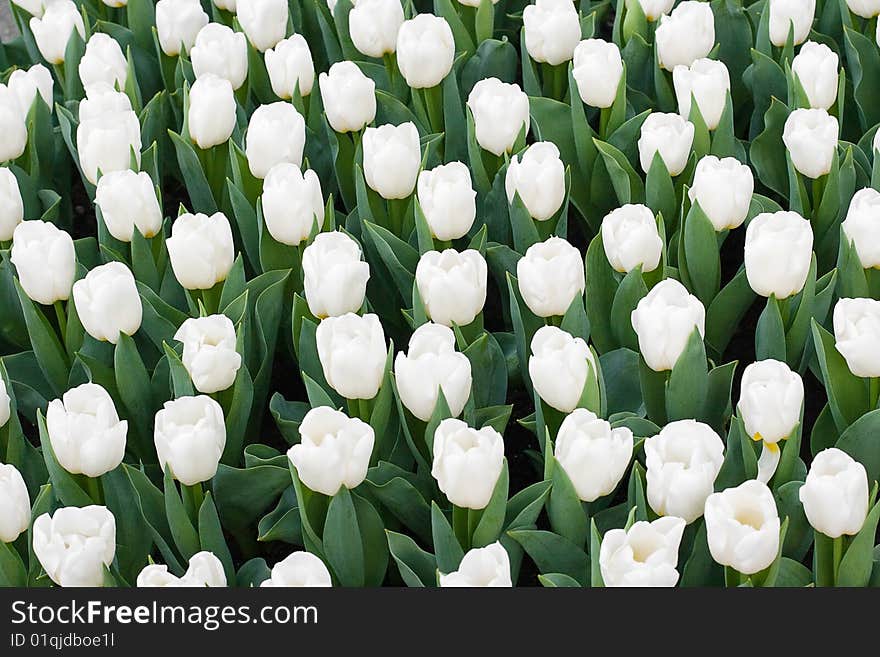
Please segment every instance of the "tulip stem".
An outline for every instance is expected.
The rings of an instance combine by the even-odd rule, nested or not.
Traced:
[[[606,133],[612,110],[612,106],[607,108],[601,108],[600,112],[600,116],[599,133],[600,138],[604,140],[606,137]]]
[[[402,238],[403,234],[406,211],[408,199],[388,199],[388,207],[391,231],[397,236]]]
[[[877,408],[880,401],[880,377],[869,377],[869,411]]]
[[[95,503],[99,505],[103,504],[103,498],[98,478],[84,476],[86,491],[89,496]]]
[[[11,248],[11,244],[12,244],[11,240],[0,240],[0,250],[8,250]]]
[[[436,133],[444,132],[444,123],[442,103],[442,88],[439,84],[433,87],[423,89],[424,101],[428,115],[431,130]]]
[[[838,578],[840,563],[842,559],[844,551],[844,536],[840,536],[832,539],[833,565],[833,582],[836,586]]]
[[[66,334],[67,321],[65,309],[61,301],[55,301],[53,305],[58,323],[59,331],[63,341]]]
[[[738,587],[742,582],[742,575],[740,572],[729,566],[725,566],[724,570],[725,576],[725,586],[732,588]]]
[[[197,483],[191,486],[181,484],[182,493],[186,505],[190,508],[193,519],[197,519],[199,511],[204,500],[204,492],[201,483]]]
[[[469,509],[453,505],[452,510],[452,519],[453,531],[461,547],[465,551],[470,549],[469,515],[470,513]]]

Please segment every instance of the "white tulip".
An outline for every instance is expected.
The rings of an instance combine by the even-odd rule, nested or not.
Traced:
[[[258,178],[265,178],[271,168],[277,164],[285,162],[301,166],[305,140],[305,121],[291,103],[280,101],[263,106],[256,109],[250,119],[245,139],[245,151],[251,173]]]
[[[838,119],[823,109],[797,109],[790,113],[784,124],[783,141],[796,170],[807,177],[815,179],[829,173],[838,144]]]
[[[34,64],[28,70],[17,69],[9,76],[8,86],[18,99],[22,114],[26,117],[38,93],[46,104],[51,114],[54,109],[53,93],[54,81],[52,75],[46,67],[41,64]]]
[[[29,13],[33,16],[40,17],[44,14],[45,4],[44,0],[10,0],[12,5],[15,5]]]
[[[804,386],[800,375],[789,368],[787,364],[776,360],[769,359],[752,363],[745,368],[741,382],[741,392],[737,408],[744,423],[747,434],[755,440],[762,440],[766,443],[774,444],[790,436],[800,422],[800,416],[804,398]]]
[[[21,534],[27,531],[31,518],[31,506],[27,487],[18,469],[13,465],[0,463],[0,543],[11,543],[16,541]]]
[[[859,16],[866,19],[870,19],[876,17],[880,12],[880,4],[875,0],[847,0],[846,4],[850,11]]]
[[[578,250],[562,237],[551,237],[545,241],[534,244],[528,248],[524,256],[517,263],[517,278],[520,292],[527,306],[538,317],[561,316],[565,314],[572,302],[583,294],[585,286],[585,275],[583,258]]]
[[[431,473],[440,489],[454,506],[476,510],[484,509],[490,501],[504,464],[504,441],[500,433],[490,426],[485,426],[480,429],[471,428],[463,421],[448,417],[439,423],[433,437],[433,460]]]
[[[550,406],[564,413],[569,413],[577,407],[591,371],[595,377],[598,372],[593,354],[584,340],[554,326],[547,325],[538,329],[532,339],[530,347],[532,352],[528,362],[528,372],[535,390],[542,400]]]
[[[45,10],[41,17],[33,16],[28,23],[41,55],[51,64],[63,64],[67,45],[75,30],[81,39],[85,39],[85,29],[78,5],[71,0],[53,0],[45,5]]]
[[[198,33],[209,23],[209,18],[198,0],[160,0],[156,3],[155,10],[157,35],[161,47],[164,53],[169,56],[176,56],[183,50],[190,52],[194,46]]]
[[[124,90],[127,78],[128,63],[118,42],[109,35],[102,33],[94,33],[86,44],[85,51],[79,63],[78,71],[83,86],[87,94],[92,85],[96,83],[105,83],[120,90]]]
[[[716,231],[722,231],[739,227],[748,215],[754,189],[754,177],[749,166],[732,157],[719,158],[713,155],[706,155],[699,160],[696,167],[692,186],[688,191],[690,201],[698,204],[713,225]]]
[[[25,114],[22,110],[17,95],[5,85],[0,84],[0,131],[4,135],[0,143],[0,162],[6,162],[14,160],[22,155],[27,145],[28,135]]]
[[[543,62],[553,65],[559,65],[572,59],[574,51],[581,37],[580,16],[572,0],[535,0],[535,4],[527,4],[523,12],[523,22],[525,34],[525,46],[531,58],[537,62]]]
[[[339,394],[347,399],[371,399],[376,396],[384,378],[387,347],[383,328],[376,314],[359,315],[347,313],[338,317],[327,317],[319,323],[316,333],[317,349],[324,376],[328,384]]]
[[[510,561],[507,552],[500,542],[495,542],[488,546],[469,550],[464,556],[457,570],[447,574],[439,574],[439,583],[441,587],[512,587]]]
[[[648,21],[652,22],[657,20],[662,16],[669,13],[672,9],[675,0],[639,0],[639,4]]]
[[[81,122],[77,128],[77,149],[83,174],[90,183],[97,184],[99,176],[115,171],[129,170],[132,165],[132,159],[138,166],[140,162],[141,140],[140,124],[136,115],[133,111],[106,113],[100,117]]]
[[[187,125],[191,140],[202,150],[226,143],[231,135],[236,123],[236,104],[232,86],[227,79],[211,74],[204,74],[195,81],[189,92],[189,106],[187,116]]]
[[[360,247],[356,241],[341,230],[318,234],[312,243],[305,248],[302,258],[302,267],[304,275],[304,293],[311,313],[318,318],[343,315],[347,313],[356,313],[363,305],[370,273],[369,263],[363,261]]]
[[[417,266],[415,276],[417,288],[428,317],[435,322],[449,326],[453,324],[465,326],[473,322],[482,311],[486,300],[487,286],[487,264],[483,256],[472,248],[459,253],[453,249],[447,249],[442,252],[430,251],[422,254]]]
[[[49,305],[69,298],[75,276],[76,258],[73,241],[70,235],[49,222],[33,220],[20,223],[14,230],[10,258],[16,269],[19,281],[27,296],[38,303]]]
[[[166,240],[166,244],[173,271],[179,283],[188,290],[211,289],[215,284],[225,280],[233,264],[235,252],[231,229],[228,219],[223,213],[218,212],[210,216],[201,213],[180,215],[172,225],[171,237]]]
[[[362,141],[363,155],[363,172],[367,185],[385,199],[404,199],[411,195],[416,183],[421,163],[421,154],[419,132],[413,122],[406,122],[396,126],[387,123],[377,128],[369,127],[365,130]]]
[[[107,121],[110,116],[114,117],[132,112],[131,101],[125,93],[118,91],[106,83],[98,82],[92,85],[87,96],[80,101],[78,109],[79,123],[84,123],[96,120]]]
[[[353,489],[360,485],[366,477],[375,441],[373,427],[358,418],[350,418],[342,412],[325,406],[310,409],[304,417],[299,429],[301,441],[288,450],[288,458],[296,469],[299,479],[309,489],[332,497],[343,487]]]
[[[309,237],[316,225],[319,230],[323,227],[325,219],[325,209],[320,182],[316,173],[310,169],[302,172],[297,164],[286,162],[281,162],[271,167],[265,177],[261,200],[264,220],[270,235],[278,242],[292,246],[297,246]]]
[[[314,84],[315,72],[312,55],[307,42],[301,34],[294,34],[289,37],[280,41],[276,45],[265,52],[265,63],[273,91],[278,97],[286,100],[292,98],[298,84],[299,93],[303,98],[310,94]]]
[[[237,338],[235,328],[231,319],[224,315],[218,314],[204,317],[186,319],[175,333],[174,339],[183,343],[182,361],[193,382],[195,389],[204,394],[210,394],[226,390],[232,386],[242,362],[241,356],[236,350]]]
[[[815,0],[769,0],[769,32],[770,40],[774,46],[781,47],[785,46],[789,33],[793,29],[793,44],[797,45],[805,41],[809,35],[814,17],[816,4]]]
[[[84,278],[73,283],[72,294],[78,317],[87,333],[97,340],[117,344],[121,334],[130,336],[137,332],[141,324],[143,310],[134,275],[126,265],[117,261],[112,261],[91,269]]]
[[[837,351],[844,357],[851,372],[858,377],[880,377],[880,350],[876,349],[880,341],[880,301],[867,298],[843,298],[836,303],[833,313],[833,327]]]
[[[684,170],[690,157],[695,131],[694,125],[677,114],[653,112],[645,120],[642,125],[640,135],[637,143],[641,168],[646,174],[651,167],[655,154],[658,152],[671,177],[677,176]]]
[[[398,32],[396,46],[397,63],[401,73],[410,88],[429,88],[439,85],[451,70],[455,54],[455,44],[451,29],[445,18],[426,13],[417,15],[411,19],[403,22]]]
[[[200,78],[207,74],[213,74],[229,81],[233,89],[237,89],[242,86],[246,78],[248,69],[247,54],[247,41],[244,33],[234,32],[228,27],[219,23],[209,23],[198,32],[190,56],[196,78]]]
[[[376,112],[375,82],[364,74],[354,62],[342,61],[332,65],[328,72],[319,74],[319,87],[327,120],[334,131],[342,133],[359,131],[374,120]]]
[[[829,109],[836,102],[838,93],[838,76],[839,60],[837,54],[824,44],[809,41],[804,43],[799,52],[791,62],[791,70],[797,78],[806,94],[812,108]]]
[[[746,229],[744,257],[745,270],[750,287],[759,295],[767,297],[775,295],[777,299],[784,299],[801,291],[805,284],[812,261],[813,235],[810,222],[792,210],[772,213],[762,213],[753,218]]]
[[[169,469],[172,476],[183,484],[190,486],[212,479],[216,473],[218,465],[226,444],[226,430],[223,409],[214,399],[205,395],[182,397],[165,402],[162,409],[156,413],[154,424],[154,440],[160,467]]]
[[[678,65],[690,66],[695,60],[706,57],[715,45],[715,36],[714,17],[710,3],[691,0],[685,0],[677,5],[670,14],[661,17],[655,35],[655,40],[658,60],[661,67],[671,72]]]
[[[34,553],[46,573],[53,582],[62,587],[102,587],[104,568],[113,564],[116,548],[116,521],[112,513],[104,506],[91,505],[84,507],[61,507],[51,515],[46,512],[33,522],[32,543]]]
[[[10,169],[5,167],[0,167],[0,241],[7,241],[12,239],[15,228],[22,222],[24,212],[23,203],[17,179]]]
[[[248,39],[255,49],[261,52],[273,47],[285,37],[286,33],[289,12],[287,0],[237,0],[236,6],[237,19]]]
[[[655,270],[660,263],[663,249],[663,241],[659,234],[656,220],[653,211],[643,204],[627,204],[608,213],[602,220],[601,231],[603,246],[607,259],[616,272],[627,273],[639,265],[643,273]]]
[[[138,588],[149,587],[227,587],[227,582],[222,562],[210,551],[202,551],[193,555],[190,559],[188,569],[182,577],[177,577],[169,572],[167,566],[163,564],[151,564],[144,567],[138,575],[136,583]]]
[[[725,64],[721,61],[704,58],[696,59],[690,66],[680,64],[673,69],[673,82],[680,115],[686,119],[690,117],[692,96],[695,100],[701,115],[708,129],[713,131],[718,125],[725,107],[727,95],[730,90],[729,72]]]
[[[505,189],[509,203],[513,202],[517,193],[533,219],[544,222],[554,216],[564,202],[566,193],[565,168],[556,145],[548,141],[533,143],[521,155],[514,155],[508,166],[505,181]]]
[[[481,147],[497,156],[511,152],[520,134],[528,132],[530,123],[529,104],[528,97],[517,84],[510,84],[493,77],[481,80],[476,83],[468,96],[467,105],[473,116],[476,140]]]
[[[702,338],[705,333],[705,309],[701,302],[694,296],[677,280],[668,278],[656,284],[647,295],[640,300],[631,315],[632,326],[638,337],[639,349],[647,365],[655,371],[671,370],[686,346],[695,328]]]
[[[140,234],[148,238],[155,236],[162,229],[163,217],[156,191],[156,186],[148,173],[125,170],[111,172],[101,176],[97,185],[95,204],[100,208],[103,221],[108,231],[115,239],[126,242],[131,242],[136,228]]]
[[[350,35],[353,45],[360,53],[369,57],[380,58],[387,54],[395,51],[398,34],[400,28],[404,21],[404,11],[400,0],[358,0],[349,13],[349,27]]]
[[[476,193],[472,185],[470,171],[467,165],[461,162],[453,162],[440,165],[431,170],[420,171],[417,181],[417,196],[420,207],[433,237],[440,240],[449,241],[463,237],[472,228],[476,215]]]
[[[601,108],[611,107],[616,97],[623,72],[623,64],[619,47],[615,44],[601,39],[592,38],[580,42],[574,50],[572,74],[575,80],[581,100],[589,106]]]
[[[880,268],[880,192],[869,187],[860,190],[853,195],[842,227],[846,237],[852,244],[863,268]]]
[[[667,516],[650,522],[644,521],[635,522],[628,530],[620,529],[610,529],[602,539],[599,558],[601,574],[605,587],[674,587],[680,577],[677,568],[679,547],[686,524],[682,518]]]
[[[329,571],[323,561],[315,555],[305,551],[295,551],[284,559],[273,566],[270,577],[261,583],[260,587],[332,587],[332,580]]]
[[[831,538],[837,538],[843,535],[856,535],[864,525],[868,511],[869,499],[869,490],[867,474],[863,465],[838,448],[830,448],[821,451],[814,457],[804,485],[799,489],[799,497],[810,525],[820,532]]]
[[[682,420],[668,423],[657,435],[647,438],[644,444],[647,472],[647,501],[656,514],[663,516],[679,516],[689,523],[702,516],[705,501],[713,491],[714,482],[721,468],[724,458],[724,443],[715,431],[707,425],[693,420]]]

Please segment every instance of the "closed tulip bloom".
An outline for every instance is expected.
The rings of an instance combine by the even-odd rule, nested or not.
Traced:
[[[311,313],[316,317],[323,318],[357,312],[363,305],[370,273],[369,264],[363,260],[360,247],[356,241],[344,232],[336,231],[318,234],[312,243],[305,248],[302,258],[302,265],[304,276],[304,293]]]
[[[142,569],[137,578],[136,584],[138,588],[149,587],[227,587],[227,581],[222,562],[210,551],[202,551],[193,555],[190,559],[188,568],[183,576],[178,577],[169,572],[167,566],[163,564],[149,564]]]
[[[124,420],[120,420],[112,399],[104,388],[94,383],[87,383],[66,391],[61,399],[50,401],[46,415],[46,427],[56,460],[70,474],[83,474],[89,477],[98,477],[116,468],[122,461],[125,452],[128,423]]]
[[[691,153],[694,135],[694,125],[677,114],[653,112],[645,120],[642,125],[640,135],[637,143],[641,168],[647,174],[653,161],[655,153],[659,153],[670,175],[674,177],[681,173],[686,166]]]
[[[844,357],[851,372],[858,377],[880,377],[880,349],[876,349],[880,341],[880,301],[867,298],[843,298],[836,303],[833,313],[833,327],[837,351]]]
[[[656,220],[651,209],[641,204],[627,204],[612,211],[604,217],[601,226],[602,242],[607,259],[615,270],[622,273],[628,272],[640,265],[643,273],[653,271],[660,263],[663,247],[663,243],[658,231]]]
[[[315,172],[310,169],[302,172],[296,163],[282,162],[271,167],[265,177],[261,200],[264,220],[270,235],[278,242],[295,247],[308,238],[317,223],[318,230],[323,227],[325,219],[325,209],[320,182]]]
[[[374,429],[368,424],[357,418],[350,418],[342,412],[325,406],[310,409],[299,427],[301,441],[288,450],[288,458],[295,468],[302,483],[311,490],[332,497],[343,487],[353,489],[360,485],[366,477],[375,441]]]
[[[6,241],[11,240],[15,229],[23,220],[23,203],[17,179],[10,169],[5,167],[0,167],[0,241]]]
[[[715,45],[715,36],[714,17],[710,3],[686,0],[677,5],[669,15],[662,16],[655,34],[658,61],[662,68],[671,71],[678,65],[690,66],[695,60],[706,57]]]
[[[131,242],[136,228],[142,236],[149,238],[155,236],[161,230],[163,221],[162,212],[158,201],[155,184],[147,172],[136,172],[129,170],[109,172],[99,179],[96,192],[95,203],[100,208],[103,221],[109,232],[115,239],[126,242]]]
[[[852,197],[845,219],[842,223],[843,232],[854,248],[863,268],[880,268],[880,193],[872,188],[866,187],[855,193]]]
[[[708,545],[713,559],[719,564],[731,567],[743,574],[750,575],[769,567],[776,558],[779,548],[780,521],[773,494],[765,484],[755,480],[750,480],[740,485],[709,496],[705,505],[705,517]]]
[[[384,331],[377,315],[371,313],[360,317],[352,312],[336,317],[324,318],[317,327],[316,336],[318,354],[326,381],[338,394],[347,399],[371,399],[376,396],[384,378],[387,349]]]
[[[386,199],[404,199],[412,193],[416,183],[421,163],[421,155],[419,131],[411,121],[395,126],[388,123],[377,128],[367,128],[364,133],[362,142],[363,152],[364,177],[368,186]]]
[[[277,164],[285,162],[301,166],[305,140],[305,121],[291,103],[281,101],[258,107],[251,117],[245,138],[245,150],[250,171],[256,178],[265,178],[271,168]]]
[[[237,0],[236,7],[237,18],[242,29],[255,49],[262,52],[274,46],[285,37],[287,27],[289,10],[287,0]]]
[[[640,6],[648,21],[657,21],[662,15],[667,14],[671,11],[675,0],[639,0]]]
[[[202,393],[210,394],[226,390],[232,386],[242,362],[241,356],[236,350],[237,341],[235,328],[231,319],[224,315],[218,314],[204,317],[186,319],[174,335],[174,339],[183,343],[182,361],[193,382],[195,389]]]
[[[811,223],[792,210],[772,213],[761,213],[750,222],[746,230],[744,260],[747,278],[751,288],[759,295],[767,297],[775,295],[777,299],[783,299],[798,293],[803,289],[811,265],[813,242]]]
[[[742,376],[740,397],[737,407],[745,426],[747,434],[755,440],[762,440],[766,443],[774,444],[791,435],[800,422],[801,409],[804,401],[804,386],[800,375],[789,368],[787,364],[773,359],[767,359],[750,364],[745,369]]]
[[[182,397],[165,402],[162,409],[156,413],[154,424],[154,440],[160,467],[169,469],[172,476],[183,484],[190,486],[212,479],[216,473],[218,465],[226,444],[226,428],[222,406],[208,395]]]
[[[95,33],[89,39],[78,68],[80,79],[87,94],[92,84],[102,82],[120,90],[124,90],[127,77],[128,64],[120,46],[118,42],[107,34]]]
[[[213,74],[229,81],[234,90],[239,88],[245,81],[248,69],[247,56],[247,41],[244,33],[234,32],[228,27],[219,23],[209,23],[198,32],[190,56],[194,73],[197,79],[209,74]]]
[[[417,15],[411,19],[403,22],[398,32],[396,45],[398,66],[409,87],[413,88],[429,88],[439,85],[451,70],[455,53],[455,45],[451,28],[443,17],[425,13]]]
[[[81,39],[85,39],[85,30],[82,16],[76,3],[71,0],[54,0],[47,4],[41,17],[31,17],[29,24],[33,36],[41,55],[51,64],[62,64],[68,42],[75,29]]]
[[[295,551],[284,559],[273,566],[270,577],[261,583],[260,587],[332,587],[332,580],[329,571],[323,561],[315,555],[305,551]]]
[[[575,80],[581,100],[589,106],[600,108],[611,107],[616,97],[623,71],[623,64],[619,48],[616,44],[600,39],[591,38],[580,42],[574,50],[572,74]]]
[[[505,181],[505,189],[510,204],[518,194],[532,218],[538,221],[546,221],[554,215],[564,202],[566,193],[565,168],[556,145],[548,141],[535,143],[529,146],[522,155],[514,155],[508,166]]]
[[[508,553],[499,541],[482,548],[473,548],[465,554],[457,570],[447,574],[440,573],[439,578],[440,587],[512,587],[510,564]]]
[[[629,529],[610,529],[602,538],[599,559],[603,583],[607,587],[674,587],[680,577],[677,568],[679,547],[686,524],[682,518],[667,516],[650,522],[644,521],[635,522]]]
[[[165,54],[169,56],[176,56],[183,50],[190,52],[194,46],[197,35],[209,22],[209,18],[198,0],[158,0],[155,9],[157,34],[160,46]]]
[[[46,305],[50,305],[57,301],[67,300],[70,295],[75,275],[76,257],[73,241],[70,235],[49,222],[32,220],[20,223],[14,230],[10,258],[16,269],[19,281],[26,294],[34,301]]]
[[[404,12],[400,0],[359,0],[349,12],[349,29],[352,42],[355,47],[360,53],[369,57],[380,58],[386,54],[395,52],[398,32],[404,20]]]
[[[655,371],[671,370],[685,348],[695,328],[702,337],[705,333],[705,309],[701,302],[694,296],[677,280],[669,278],[663,280],[654,286],[648,294],[640,300],[631,315],[631,323],[638,337],[639,349],[647,365]]]
[[[109,567],[113,563],[116,549],[116,523],[113,514],[104,506],[91,505],[84,507],[64,507],[57,510],[51,515],[46,512],[34,521],[32,532],[32,544],[34,553],[46,573],[55,584],[64,587],[103,587],[104,566]]]
[[[554,457],[571,481],[580,500],[590,502],[612,493],[626,472],[632,456],[634,441],[632,431],[626,427],[612,428],[610,424],[587,409],[577,408],[564,419],[559,429],[555,442]]]
[[[870,19],[880,14],[880,3],[875,0],[847,0],[846,4],[850,11],[863,18]]]
[[[430,251],[422,255],[417,266],[415,276],[418,291],[425,308],[428,317],[435,322],[449,326],[455,324],[462,326],[470,324],[482,310],[486,300],[487,284],[487,264],[483,256],[472,248],[459,253],[453,249],[447,249],[442,252]]]
[[[16,159],[24,153],[28,138],[27,126],[25,120],[25,115],[20,106],[18,97],[5,85],[0,84],[0,133],[4,134],[0,144],[0,162],[8,162]]]
[[[783,141],[794,166],[800,173],[809,178],[818,178],[830,172],[838,142],[838,120],[823,109],[795,109],[787,118],[784,126]]]
[[[105,114],[97,119],[81,122],[77,129],[77,148],[84,176],[91,184],[97,184],[99,176],[110,172],[131,169],[133,159],[136,164],[140,164],[141,139],[140,124],[136,115],[133,111]]]
[[[302,97],[308,96],[313,88],[315,73],[313,59],[307,42],[301,34],[294,34],[289,37],[280,41],[276,45],[265,52],[265,62],[273,92],[279,97],[286,100],[291,99],[297,86]]]
[[[769,18],[769,37],[774,46],[781,47],[785,45],[790,31],[793,29],[793,44],[797,45],[805,41],[809,35],[814,17],[816,4],[815,0],[769,0],[770,13]]]
[[[748,215],[754,189],[754,177],[749,166],[732,157],[719,158],[713,155],[706,155],[699,160],[695,170],[693,184],[687,192],[692,203],[697,203],[709,219],[716,231],[722,231],[739,227]]]
[[[569,413],[577,407],[591,371],[595,374],[597,370],[593,354],[584,340],[554,326],[543,326],[535,333],[530,344],[532,354],[529,358],[528,365],[529,376],[536,391],[542,400],[550,406],[564,413]]]
[[[730,90],[729,72],[725,64],[721,61],[703,58],[694,61],[690,66],[678,65],[673,69],[673,82],[680,115],[686,119],[690,116],[692,96],[695,99],[701,115],[708,129],[713,131],[718,125],[725,107],[727,94]]]
[[[26,70],[20,69],[13,71],[8,80],[8,87],[18,99],[22,114],[26,117],[38,93],[46,104],[51,114],[54,109],[53,94],[54,80],[48,69],[41,64],[35,64]]]
[[[583,294],[585,286],[584,264],[580,252],[565,239],[558,237],[551,237],[545,241],[534,244],[528,248],[524,256],[517,263],[517,278],[520,292],[527,306],[538,317],[564,316],[574,299]]]
[[[463,237],[472,228],[476,215],[476,193],[472,185],[470,171],[466,164],[457,161],[438,166],[431,170],[420,171],[417,181],[417,195],[419,204],[433,237],[440,240],[449,241]]]
[[[5,381],[0,376],[0,428],[6,425],[11,416],[11,400],[7,390]]]
[[[498,156],[512,150],[521,132],[528,133],[530,123],[529,104],[528,97],[517,84],[510,84],[493,77],[481,80],[476,83],[468,96],[467,105],[473,116],[476,139],[480,147]]]
[[[480,429],[471,428],[463,421],[448,417],[439,423],[433,437],[433,453],[432,474],[440,489],[454,506],[476,510],[484,509],[489,503],[504,464],[504,442],[501,434],[488,425]]]
[[[535,0],[535,4],[528,4],[523,11],[523,21],[525,32],[525,44],[530,57],[537,62],[543,62],[553,65],[557,65],[572,59],[574,51],[581,37],[580,19],[579,14],[572,0]]]
[[[693,420],[681,420],[667,424],[658,435],[647,438],[644,443],[647,471],[647,501],[656,514],[663,516],[679,516],[689,523],[703,515],[704,503],[713,490],[714,483],[724,460],[724,443],[715,431],[707,425]]]
[[[17,540],[20,535],[26,531],[30,525],[31,513],[31,506],[28,491],[24,481],[18,469],[13,465],[0,463],[0,543],[11,543]]]
[[[864,525],[868,511],[869,499],[869,488],[867,474],[863,465],[838,448],[830,448],[820,451],[814,458],[804,484],[799,491],[799,497],[808,521],[813,528],[831,538],[837,538],[843,535],[856,535]]]
[[[374,120],[376,112],[375,82],[366,76],[354,62],[342,61],[332,65],[327,73],[321,73],[319,77],[319,87],[327,120],[334,131],[342,133],[359,131]]]
[[[204,74],[195,81],[189,93],[189,108],[187,116],[187,125],[191,139],[199,148],[204,150],[228,142],[236,123],[236,103],[231,85],[227,80],[212,74]]]
[[[792,61],[791,70],[797,78],[806,94],[812,108],[829,109],[836,102],[838,93],[838,76],[839,60],[837,54],[824,44],[809,41],[804,43],[799,52]]]
[[[398,392],[402,403],[414,416],[423,421],[429,421],[435,409],[441,388],[452,417],[456,417],[461,414],[470,395],[472,382],[470,361],[464,354],[455,351],[455,335],[449,327],[429,322],[421,325],[410,338],[408,353],[398,352],[395,361],[395,374]]]
[[[141,301],[132,272],[124,263],[112,261],[106,264],[98,266],[89,271],[84,278],[73,283],[72,292],[77,314],[87,333],[97,340],[117,344],[121,334],[132,336],[140,328],[143,310]]]
[[[223,213],[218,212],[210,216],[201,213],[180,215],[172,225],[171,237],[167,239],[166,244],[173,271],[179,283],[185,288],[191,290],[212,288],[215,284],[225,280],[233,264],[235,253],[231,229],[228,219]]]
[[[40,17],[43,15],[45,7],[44,4],[44,0],[10,0],[11,4],[19,7],[29,13],[33,16]]]

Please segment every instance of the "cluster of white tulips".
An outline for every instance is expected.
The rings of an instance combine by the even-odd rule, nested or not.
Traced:
[[[527,0],[12,0],[20,36],[0,49],[0,232],[0,585],[191,587],[381,586],[880,586],[877,552],[880,408],[880,35],[876,0],[641,0],[617,3]]]

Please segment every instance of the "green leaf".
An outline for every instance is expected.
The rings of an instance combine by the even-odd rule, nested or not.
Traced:
[[[194,147],[191,143],[175,132],[169,130],[168,134],[175,148],[178,163],[193,207],[202,212],[211,214],[217,211],[217,205],[206,176]]]
[[[186,511],[169,469],[166,467],[164,478],[164,498],[167,521],[176,546],[187,561],[200,550],[199,536]]]
[[[880,501],[873,506],[862,528],[849,545],[841,560],[835,584],[842,587],[864,587],[870,579],[873,563],[874,542],[878,524],[880,520]]]
[[[749,285],[744,266],[736,274],[717,294],[707,309],[706,318],[706,332],[705,339],[707,346],[717,354],[723,354],[727,347],[736,329],[754,301],[756,296]]]
[[[699,418],[703,416],[708,388],[708,369],[704,344],[699,331],[694,329],[684,349],[672,369],[666,387],[666,414],[669,421],[692,418]]]
[[[508,531],[508,535],[526,551],[542,573],[561,573],[574,579],[582,585],[588,583],[589,559],[586,553],[567,539],[549,531],[517,529]]]
[[[880,449],[878,449],[878,436],[880,436],[880,408],[867,413],[856,420],[843,431],[834,446],[850,455],[864,466],[870,482],[880,480]]]
[[[125,416],[131,420],[129,425],[130,435],[136,438],[136,452],[143,462],[154,462],[153,438],[151,430],[155,408],[149,376],[133,339],[129,336],[121,333],[114,351],[114,368],[117,388],[126,412]]]
[[[813,341],[832,415],[838,431],[842,431],[861,417],[867,409],[867,386],[865,380],[854,376],[849,370],[845,360],[836,349],[834,337],[813,319],[812,324]]]
[[[582,584],[570,576],[560,573],[550,573],[538,576],[538,580],[543,586],[548,588],[565,587],[582,587]]]
[[[433,544],[437,562],[437,567],[441,573],[447,574],[456,571],[464,555],[462,548],[455,536],[453,530],[446,517],[434,501],[431,506],[432,531]]]
[[[719,291],[720,285],[721,262],[718,252],[718,243],[714,226],[696,201],[692,205],[684,221],[683,238],[684,252],[690,282],[695,294],[705,306],[709,307],[713,299]]]
[[[212,553],[222,562],[226,576],[227,582],[231,586],[235,581],[235,572],[232,557],[226,543],[218,514],[210,491],[205,494],[203,502],[198,513],[198,532],[201,549]]]
[[[772,359],[786,362],[785,330],[779,304],[775,296],[770,296],[767,300],[765,308],[758,320],[755,333],[755,352],[757,360]]]
[[[420,548],[409,536],[386,530],[390,553],[397,565],[402,578],[409,587],[431,587],[436,585],[437,565],[434,556]]]
[[[568,475],[552,454],[552,447],[549,443],[545,451],[545,459],[552,460],[551,489],[549,499],[546,507],[551,526],[554,532],[566,538],[577,546],[585,546],[589,529],[587,514]]]
[[[498,540],[503,527],[506,513],[509,483],[508,466],[505,458],[502,469],[498,478],[488,505],[482,510],[480,519],[471,538],[472,548],[484,547]]]
[[[26,294],[16,278],[15,287],[24,317],[33,350],[40,368],[56,396],[60,397],[67,389],[67,383],[69,366],[66,354],[56,334],[43,313],[37,306]]]

